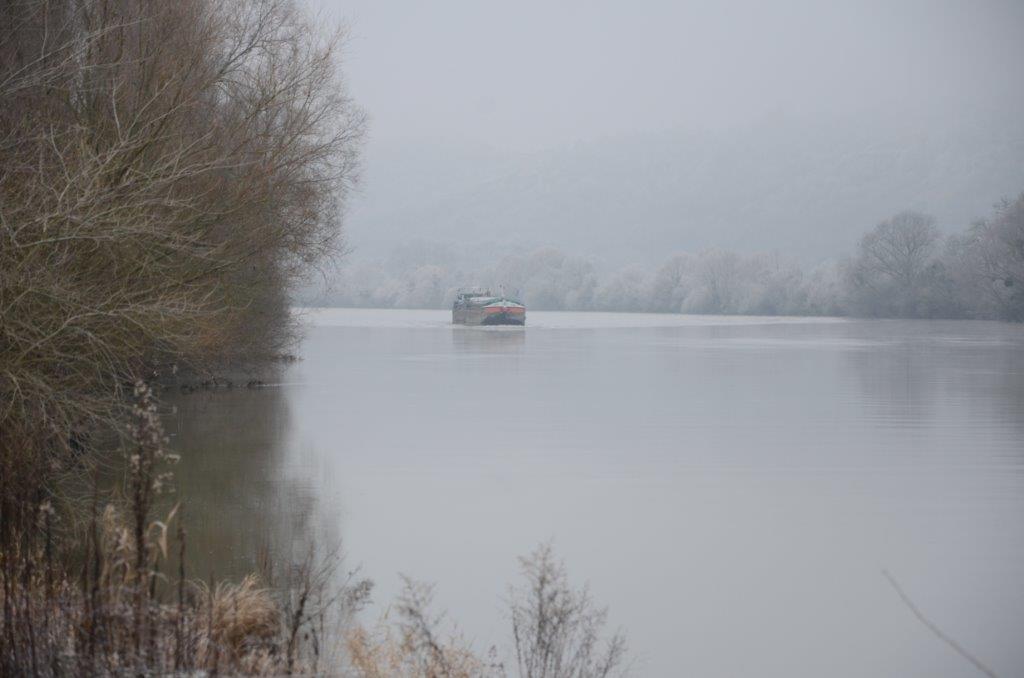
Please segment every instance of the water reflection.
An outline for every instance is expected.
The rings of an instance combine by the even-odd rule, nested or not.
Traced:
[[[171,393],[164,399],[170,410],[163,420],[173,448],[182,458],[175,470],[178,489],[187,511],[183,516],[188,534],[189,567],[199,577],[216,576],[239,577],[255,569],[257,552],[264,548],[274,557],[282,558],[303,552],[314,539],[336,532],[328,515],[315,517],[316,497],[312,482],[286,473],[286,461],[293,434],[292,412],[283,388],[238,389],[209,392]]]
[[[1002,459],[1007,449],[1017,448],[1016,441],[1024,429],[1024,381],[1020,372],[1024,366],[1024,344],[1019,326],[995,323],[890,321],[852,325],[852,333],[866,339],[868,330],[874,330],[873,342],[845,353],[851,375],[860,388],[855,402],[864,413],[864,420],[879,428],[898,453],[910,445],[922,456],[962,457],[966,449],[972,452],[971,462],[980,463],[987,451],[995,455],[990,461]]]
[[[868,420],[883,425],[886,421],[903,422],[929,419],[934,409],[935,385],[935,369],[938,364],[934,353],[910,342],[892,342],[875,344],[846,352],[851,374],[860,386],[863,395],[858,400]]]
[[[498,328],[454,327],[451,332],[453,349],[458,352],[488,354],[504,354],[521,351],[526,342],[527,332],[526,328]]]

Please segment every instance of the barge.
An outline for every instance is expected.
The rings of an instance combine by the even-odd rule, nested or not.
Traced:
[[[526,312],[525,305],[518,300],[508,297],[503,294],[494,295],[488,290],[473,289],[466,291],[459,291],[454,302],[452,312],[452,323],[456,324],[476,326],[502,325],[525,326]]]

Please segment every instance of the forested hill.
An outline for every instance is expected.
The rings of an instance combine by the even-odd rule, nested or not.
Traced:
[[[620,263],[652,261],[669,252],[717,247],[744,252],[782,251],[810,264],[848,250],[865,230],[901,209],[919,209],[933,214],[940,229],[953,233],[988,213],[997,199],[1016,195],[1024,184],[1024,123],[968,123],[896,130],[852,122],[809,125],[775,119],[739,130],[698,133],[667,132],[572,145],[543,153],[515,155],[439,142],[434,146],[407,144],[394,151],[371,146],[364,195],[352,213],[349,242],[356,254],[380,255],[398,244],[420,239],[550,245]]]

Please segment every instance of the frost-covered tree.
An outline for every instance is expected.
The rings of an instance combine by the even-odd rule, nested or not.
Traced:
[[[541,310],[585,310],[591,307],[597,280],[592,263],[585,259],[568,256],[556,248],[541,248],[524,255],[510,255],[502,258],[494,269],[486,275],[486,283],[493,286],[504,285],[508,291],[517,292],[534,308]]]
[[[703,252],[699,257],[697,267],[696,284],[684,300],[682,310],[686,312],[699,313],[730,313],[738,306],[741,259],[736,253],[716,249]]]
[[[683,307],[685,301],[696,284],[697,259],[692,254],[682,253],[670,257],[655,273],[651,282],[649,304],[650,310],[661,312],[679,312]]]
[[[1015,201],[1003,201],[997,208],[994,217],[977,225],[974,230],[976,251],[974,260],[980,265],[979,278],[993,299],[1000,315],[1009,320],[1024,321],[1024,192]]]
[[[594,296],[594,305],[597,309],[609,311],[634,312],[649,310],[650,304],[649,286],[644,272],[636,267],[631,267],[616,272],[598,288]]]
[[[932,266],[939,247],[940,235],[931,216],[906,210],[883,222],[862,238],[856,254],[846,267],[847,286],[850,306],[855,313],[873,316],[894,317],[914,317],[928,314],[920,302],[926,294],[925,288],[935,282],[935,276],[942,272]]]

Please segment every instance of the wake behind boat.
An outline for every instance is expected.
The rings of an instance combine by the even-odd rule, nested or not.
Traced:
[[[525,305],[519,301],[504,295],[494,295],[488,290],[473,289],[459,292],[453,305],[452,316],[452,324],[473,325],[525,325]]]

